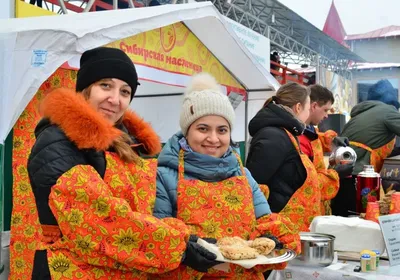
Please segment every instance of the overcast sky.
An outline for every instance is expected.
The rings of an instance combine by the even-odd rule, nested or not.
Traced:
[[[364,33],[390,25],[400,25],[400,0],[335,0],[335,4],[347,34],[353,34]],[[277,0],[322,30],[332,2],[332,0]]]

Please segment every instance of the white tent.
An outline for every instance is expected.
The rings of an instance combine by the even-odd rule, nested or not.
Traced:
[[[43,82],[59,67],[66,61],[74,61],[86,50],[107,44],[111,42],[178,22],[183,22],[240,83],[246,90],[258,92],[276,90],[279,86],[278,82],[254,59],[216,9],[210,2],[180,5],[164,5],[155,7],[46,17],[0,20],[0,144],[2,144],[20,115]],[[168,94],[183,92],[182,87],[146,82],[147,69],[137,67],[142,86],[138,89],[138,96],[157,96],[134,99],[131,106],[147,120],[150,121],[164,141],[178,129],[178,118],[181,95],[168,96]],[[243,141],[246,129],[244,121],[244,106],[242,103],[237,109],[238,118],[234,136],[235,141]],[[161,83],[170,78],[164,71],[159,71],[157,75]],[[181,83],[190,77],[183,77]]]

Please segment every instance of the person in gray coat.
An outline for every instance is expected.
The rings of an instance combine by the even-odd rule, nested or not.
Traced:
[[[400,137],[400,114],[398,111],[398,102],[389,102],[386,104],[380,101],[371,100],[362,102],[353,107],[350,120],[345,126],[340,136],[348,138],[350,146],[354,149],[357,155],[357,160],[353,172],[353,176],[341,179],[339,192],[332,202],[332,211],[333,215],[346,216],[351,215],[356,213],[356,202],[355,179],[358,173],[362,171],[364,165],[373,165],[376,172],[380,173],[385,158],[389,156],[394,148],[396,135]]]

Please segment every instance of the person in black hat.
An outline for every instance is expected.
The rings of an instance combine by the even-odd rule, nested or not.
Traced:
[[[150,125],[128,108],[139,84],[136,69],[129,57],[121,50],[101,47],[84,52],[80,61],[80,69],[77,75],[76,91],[60,88],[48,94],[41,104],[42,119],[35,129],[36,140],[29,157],[27,167],[41,228],[34,228],[45,247],[35,252],[34,263],[17,269],[12,265],[11,275],[23,279],[96,279],[100,277],[110,279],[144,279],[148,273],[159,274],[175,269],[182,263],[196,270],[204,271],[217,264],[215,255],[196,243],[196,236],[189,236],[189,228],[182,222],[173,218],[160,220],[151,215],[154,206],[157,163],[155,159],[144,159],[143,157],[158,154],[161,148],[160,139]],[[13,239],[19,248],[30,248],[26,237],[15,233]],[[11,258],[12,264],[20,260]],[[31,213],[27,206],[26,213]],[[36,225],[25,225],[31,228]],[[33,272],[28,269],[33,266]]]

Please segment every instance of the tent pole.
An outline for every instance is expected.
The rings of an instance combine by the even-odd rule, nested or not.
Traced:
[[[275,91],[275,89],[271,88],[262,88],[258,89],[248,89],[247,91],[248,93],[253,92],[260,92],[271,91]]]
[[[250,92],[246,91],[245,102],[245,130],[244,128],[245,134],[245,140],[244,147],[245,153],[243,157],[244,161],[244,164],[243,162],[244,165],[247,159],[248,143],[248,131],[247,127],[248,121],[248,105],[249,93]]]
[[[4,194],[3,190],[4,184],[4,145],[0,144],[0,274],[4,271],[4,266],[3,261],[1,255],[2,246],[1,246],[3,231],[4,225],[3,227],[4,200]]]
[[[129,8],[135,8],[134,4],[132,0],[128,0]]]
[[[134,96],[135,100],[136,98],[140,98],[157,97],[174,96],[180,96],[185,94],[182,92],[180,93],[173,93],[157,94],[150,94]]]
[[[84,8],[83,12],[89,12],[93,5],[95,1],[96,0],[89,0],[87,3],[86,7]]]
[[[67,10],[65,5],[64,0],[60,0],[58,1],[63,13],[64,14],[68,14],[68,10]]]
[[[315,58],[316,58],[316,79],[315,83],[318,84],[322,83],[321,82],[320,80],[321,78],[321,74],[320,59],[319,54],[317,54]]]
[[[113,10],[117,10],[118,8],[118,0],[113,0]]]

